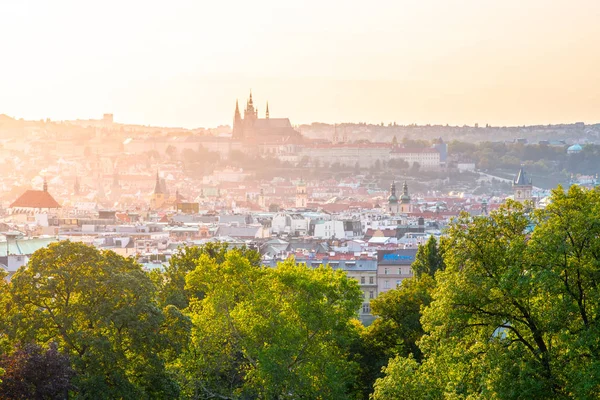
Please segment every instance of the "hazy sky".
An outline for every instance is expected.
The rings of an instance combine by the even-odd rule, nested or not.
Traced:
[[[272,117],[290,117],[292,123],[360,121],[371,122],[478,124],[507,125],[585,121],[600,122],[600,0],[370,0],[232,1],[180,0],[158,1],[106,0],[102,1],[26,0],[0,0],[0,113],[28,119],[50,118],[54,119],[97,118],[104,112],[114,112],[116,121],[168,126],[207,127],[231,123],[236,97],[244,104],[250,88],[262,115],[268,99]]]

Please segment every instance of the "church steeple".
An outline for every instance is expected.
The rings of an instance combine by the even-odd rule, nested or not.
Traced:
[[[408,186],[406,181],[404,181],[403,188],[403,193],[401,197],[402,203],[406,204],[410,203],[411,198],[408,192]]]
[[[43,184],[43,191],[45,192],[49,191],[48,190],[47,180],[46,177],[44,177]]]
[[[160,179],[158,171],[157,170],[156,177],[156,181],[155,185],[154,194],[163,194],[163,188]]]
[[[240,115],[239,107],[239,103],[237,99],[236,100],[236,104],[234,116],[234,120],[237,119]]]
[[[266,106],[266,119],[269,119],[269,106],[267,101]]]
[[[256,111],[254,107],[252,95],[252,91],[250,89],[250,93],[249,98],[247,102],[247,106],[245,111],[244,114],[244,120],[248,119],[252,120],[256,119]]]
[[[234,114],[233,128],[232,135],[234,139],[238,139],[242,137],[243,137],[243,124],[239,108],[238,100],[236,98],[236,106]]]

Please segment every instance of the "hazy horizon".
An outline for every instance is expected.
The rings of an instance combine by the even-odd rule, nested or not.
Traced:
[[[312,1],[295,4],[267,1],[203,4],[194,1],[152,2],[110,0],[95,9],[76,1],[43,2],[39,0],[0,4],[0,35],[8,39],[2,43],[3,62],[0,66],[0,114],[32,120],[50,118],[54,120],[100,118],[103,113],[114,113],[116,122],[148,125],[194,128],[231,124],[236,98],[244,105],[251,88],[261,117],[268,101],[272,117],[290,117],[292,124],[348,122],[471,125],[509,126],[600,121],[600,55],[597,50],[600,39],[600,2],[585,0],[579,2],[530,0],[526,7],[514,0],[492,3],[476,1],[382,1],[373,6],[362,2]]]

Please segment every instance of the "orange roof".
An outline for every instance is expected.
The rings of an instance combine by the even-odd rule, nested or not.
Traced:
[[[49,208],[61,208],[60,204],[46,191],[40,190],[27,190],[16,200],[9,206],[12,208],[34,208],[38,209]]]

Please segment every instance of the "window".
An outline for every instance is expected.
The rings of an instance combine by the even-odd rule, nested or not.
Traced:
[[[365,284],[365,278],[363,275],[361,278],[361,284]]]
[[[362,309],[362,310],[364,314],[370,313],[370,304],[368,303],[364,303]]]
[[[374,297],[374,291],[369,291],[369,299],[373,299]]]
[[[387,289],[391,288],[390,287],[389,284],[389,280],[385,280],[384,284],[384,288]]]
[[[388,268],[385,268],[384,270],[384,274],[386,274],[387,276],[388,272]]]
[[[401,286],[402,282],[402,280],[397,280],[396,283],[397,288],[399,286]]]
[[[401,268],[399,266],[398,270],[398,274],[402,274]]]
[[[373,284],[374,283],[374,279],[371,275],[371,277],[369,277],[369,284]]]

